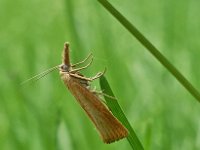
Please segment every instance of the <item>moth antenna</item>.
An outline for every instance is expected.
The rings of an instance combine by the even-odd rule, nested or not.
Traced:
[[[24,85],[24,84],[29,82],[32,81],[36,81],[40,79],[48,74],[53,71],[60,68],[60,65],[53,67],[42,72],[24,81],[19,85]]]

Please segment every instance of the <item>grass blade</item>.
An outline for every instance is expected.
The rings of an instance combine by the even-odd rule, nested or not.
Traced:
[[[100,84],[102,91],[106,94],[104,97],[106,101],[106,103],[110,110],[112,111],[113,115],[117,117],[128,130],[129,132],[129,134],[127,138],[131,146],[134,150],[144,150],[144,149],[141,143],[135,133],[124,113],[121,108],[117,100],[110,97],[115,97],[108,83],[108,82],[104,76],[103,75],[100,79]],[[107,95],[109,95],[109,96],[105,96]]]
[[[143,34],[130,22],[117,10],[106,0],[97,0],[118,20],[136,39],[143,45],[143,46],[147,48],[147,49],[152,55],[156,57],[156,58],[171,74],[180,82],[182,86],[184,86],[190,94],[194,96],[199,103],[200,101],[200,94],[198,90],[184,77],[176,67],[171,64],[167,58],[163,55],[158,50]]]

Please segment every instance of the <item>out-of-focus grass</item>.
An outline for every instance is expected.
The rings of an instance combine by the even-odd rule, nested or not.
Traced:
[[[122,107],[145,148],[149,149],[176,150],[200,149],[200,140],[199,103],[188,99],[193,99],[187,91],[135,40],[121,26],[116,20],[112,18],[96,0],[74,1],[70,0],[62,1],[31,1],[19,0],[14,2],[3,0],[0,3],[0,71],[0,149],[40,150],[47,149],[80,149],[84,150],[95,149],[131,149],[126,139],[110,145],[104,145],[87,117],[61,82],[57,72],[52,73],[33,85],[19,86],[20,83],[31,76],[59,63],[64,41],[69,41],[71,45],[71,55],[73,62],[77,62],[86,56],[89,52],[93,52],[95,58],[93,66],[84,72],[88,77],[107,67],[106,75],[116,95],[119,99]],[[147,36],[162,52],[196,87],[200,89],[199,51],[200,23],[198,16],[200,1],[160,1],[156,0],[150,1],[124,1],[116,0],[111,2]]]

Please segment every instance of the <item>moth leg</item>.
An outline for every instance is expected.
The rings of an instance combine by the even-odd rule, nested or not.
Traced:
[[[93,57],[91,60],[86,66],[75,69],[74,69],[68,72],[74,74],[76,72],[84,69],[88,67],[92,64],[93,60]]]
[[[94,88],[90,90],[90,91],[96,95],[102,95],[103,91],[104,90],[98,90],[97,92],[96,87],[96,85]]]
[[[103,93],[99,93],[99,95],[104,95],[102,96],[107,97],[111,99],[118,100],[116,98],[107,94],[102,92]]]
[[[95,75],[95,76],[90,78],[91,80],[92,81],[99,78],[103,75],[104,75],[106,71],[106,67],[103,72],[100,72]]]
[[[93,93],[95,93],[97,88],[96,87],[95,85],[93,88],[94,89],[89,90]]]
[[[91,81],[92,81],[91,78],[86,78],[88,77],[81,76],[77,74],[71,73],[68,74],[71,76],[82,80]]]
[[[71,65],[71,67],[75,67],[79,65],[85,63],[91,56],[93,59],[93,56],[91,52],[85,59],[77,63]]]
[[[91,89],[91,92],[99,96],[99,95],[102,96],[107,97],[113,99],[117,100],[116,99],[116,98],[107,94],[103,92],[105,90],[96,91],[96,89],[95,87],[92,91]]]
[[[96,79],[101,77],[106,71],[106,69],[102,72],[97,73],[94,77],[92,77],[88,78],[80,75],[78,74],[72,73],[74,72],[69,72],[69,75],[82,80],[90,81],[90,82]],[[88,65],[89,65],[89,64],[88,63]],[[85,67],[86,67],[86,66],[85,65]],[[73,70],[72,69],[72,71],[73,71]]]
[[[79,79],[79,83],[83,86],[88,89],[90,89],[90,86],[89,81],[88,81],[84,79]]]

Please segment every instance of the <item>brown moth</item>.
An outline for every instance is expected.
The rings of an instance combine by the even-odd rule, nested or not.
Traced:
[[[86,68],[90,65],[92,61],[87,65],[85,67],[74,69],[74,67],[86,61],[89,57],[88,57],[83,61],[77,64],[73,65],[70,64],[69,51],[69,44],[65,42],[64,46],[63,55],[62,65],[60,67],[60,72],[61,78],[63,81],[65,85],[76,99],[81,106],[85,111],[88,116],[94,124],[96,128],[99,132],[102,138],[105,143],[110,143],[116,141],[125,137],[129,134],[127,130],[108,109],[102,102],[102,101],[99,97],[99,96],[89,89],[89,82],[90,82],[98,78],[105,73],[99,72],[96,76],[95,76],[91,78],[87,78],[82,75],[77,71],[79,71]]]
[[[84,69],[88,67],[92,62],[93,58],[86,66],[78,68],[76,68],[77,66],[82,64],[89,59],[92,55],[90,54],[87,58],[80,62],[75,64],[71,64],[70,62],[69,51],[69,43],[66,42],[64,45],[62,64],[49,69],[27,80],[22,83],[23,84],[31,80],[37,81],[38,80],[54,70],[59,69],[60,76],[63,81],[65,85],[75,98],[84,110],[95,126],[96,128],[99,132],[102,139],[104,143],[111,143],[115,141],[119,140],[127,136],[128,135],[128,131],[127,130],[117,118],[116,118],[102,101],[98,95],[98,93],[90,89],[90,82],[102,76],[105,72],[106,71],[97,73],[94,77],[88,78],[83,76],[79,71]]]

